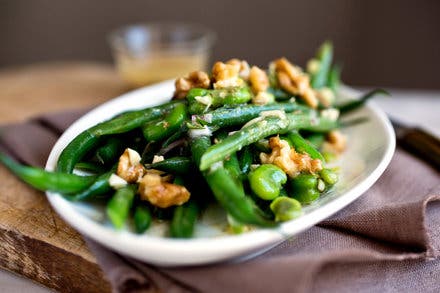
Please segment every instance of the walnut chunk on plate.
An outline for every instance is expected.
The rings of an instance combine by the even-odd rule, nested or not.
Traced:
[[[183,77],[179,78],[175,81],[175,87],[174,98],[181,99],[185,98],[189,90],[193,88],[210,88],[210,79],[207,73],[202,71],[192,71],[187,77]]]
[[[161,208],[165,208],[170,207],[176,205],[181,205],[189,200],[190,196],[190,192],[183,186],[182,186],[165,181],[168,180],[156,173],[149,172],[139,181],[139,193],[142,200],[146,200],[153,205]]]

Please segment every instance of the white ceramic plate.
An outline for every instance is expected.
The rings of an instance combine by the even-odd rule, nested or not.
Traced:
[[[226,222],[224,213],[218,208],[210,208],[203,216],[195,231],[195,238],[188,240],[182,240],[166,238],[166,224],[154,223],[146,234],[138,235],[132,232],[128,226],[120,231],[114,230],[106,219],[103,207],[96,204],[71,202],[63,198],[60,194],[47,192],[48,199],[53,207],[64,220],[84,235],[122,254],[157,265],[176,266],[212,263],[259,253],[287,238],[297,234],[326,218],[343,208],[360,196],[379,178],[391,160],[395,146],[395,138],[393,130],[385,114],[372,103],[352,114],[348,118],[369,117],[368,122],[344,130],[349,138],[348,149],[338,163],[341,167],[341,177],[335,188],[311,205],[304,208],[304,215],[297,219],[284,223],[275,229],[258,229],[239,235],[229,235],[225,233]],[[174,86],[172,80],[140,89],[126,94],[105,103],[85,115],[68,128],[52,149],[45,168],[49,170],[54,170],[59,155],[68,143],[82,131],[121,112],[153,106],[167,101],[172,94]],[[359,93],[345,87],[341,92],[342,97],[356,97]]]

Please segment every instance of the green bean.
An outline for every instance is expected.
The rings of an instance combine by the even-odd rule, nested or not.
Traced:
[[[164,119],[160,119],[158,122],[154,121],[145,124],[142,128],[145,139],[149,142],[154,141],[159,141],[169,136],[179,129],[185,120],[187,116],[186,105],[180,104],[173,109],[171,111]]]
[[[100,140],[99,136],[97,136],[89,129],[81,133],[72,140],[66,147],[59,156],[56,171],[64,173],[72,173],[74,166],[92,149],[97,145]]]
[[[293,131],[288,133],[288,140],[289,140],[296,151],[301,153],[305,153],[309,154],[312,159],[318,159],[322,161],[322,162],[326,162],[325,161],[321,153],[316,149],[306,140],[296,131]]]
[[[167,172],[167,173],[178,174],[183,175],[188,173],[192,166],[192,163],[190,158],[186,157],[172,157],[162,161],[151,164],[146,165],[147,168],[156,169]]]
[[[233,105],[242,104],[248,102],[252,98],[252,94],[251,90],[247,87],[232,87],[230,88],[218,89],[214,89],[210,90],[208,89],[194,88],[189,91],[187,95],[187,99],[189,102],[189,112],[192,114],[198,114],[203,113],[210,109],[217,108],[221,106],[228,105]]]
[[[116,134],[124,133],[139,127],[148,122],[160,117],[165,113],[182,103],[182,101],[173,101],[162,105],[146,109],[124,113],[112,119],[100,123],[84,131],[74,138],[64,149],[58,158],[57,171],[64,173],[71,173],[76,163],[80,161],[90,150],[96,146],[102,136]]]
[[[197,137],[191,141],[191,151],[194,163],[195,162],[198,166],[204,153],[209,147],[211,145],[211,141],[210,137],[206,136],[199,136],[201,137]]]
[[[307,136],[306,139],[314,148],[318,149],[321,147],[325,140],[325,134],[321,133],[312,133]]]
[[[291,113],[283,117],[268,116],[245,127],[231,135],[219,143],[208,148],[204,155],[203,154],[199,168],[203,171],[208,169],[212,164],[221,160],[231,154],[239,150],[245,146],[253,143],[265,137],[276,134],[281,134],[294,129],[303,129],[301,128],[313,129],[321,131],[326,130],[328,131],[337,127],[337,122],[323,118],[316,118],[306,114],[295,114]]]
[[[236,183],[238,187],[244,191],[242,182],[241,177],[242,174],[239,163],[236,153],[234,153],[225,158],[223,162],[223,166],[230,176]]]
[[[209,147],[203,156],[199,167],[202,171],[207,169],[214,163],[222,160],[226,157],[239,150],[243,147],[259,140],[260,139],[270,135],[278,133],[289,126],[289,121],[286,119],[282,119],[274,117],[268,117],[265,119],[257,122],[236,132],[219,143]]]
[[[163,149],[169,146],[169,145],[177,140],[182,137],[186,135],[188,130],[188,127],[186,123],[183,123],[179,129],[173,134],[168,137],[162,144],[162,149]]]
[[[355,100],[349,101],[335,105],[335,109],[339,109],[341,115],[347,113],[356,109],[360,107],[364,104],[371,98],[378,94],[386,95],[390,95],[386,90],[382,89],[378,88],[380,89],[375,89],[365,94],[359,98]]]
[[[225,168],[220,167],[206,174],[205,177],[214,195],[220,204],[220,205],[224,207],[227,212],[231,214],[234,218],[243,223],[266,227],[274,226],[273,222],[267,219],[262,216],[263,212],[259,210],[257,206],[253,203],[251,199],[245,196],[244,192],[237,185],[226,170]]]
[[[14,174],[23,181],[36,189],[43,191],[48,191],[59,192],[64,194],[68,194],[80,192],[89,187],[95,180],[97,176],[81,176],[73,174],[67,174],[47,171],[40,168],[21,165],[9,157],[2,153],[0,153],[0,162],[4,165]]]
[[[111,137],[110,137],[107,142],[96,150],[95,156],[99,162],[103,165],[110,165],[115,163],[115,162],[119,157],[122,153],[125,148],[124,146],[124,142],[121,138]]]
[[[114,195],[107,204],[106,209],[106,213],[111,222],[116,229],[121,229],[125,222],[128,216],[130,210],[133,204],[134,199],[136,191],[136,185],[129,185],[117,190]]]
[[[274,226],[275,223],[263,217],[263,213],[250,198],[246,197],[243,189],[238,186],[236,180],[233,179],[228,171],[222,166],[217,167],[203,173],[203,174],[215,197],[222,207],[236,220],[245,224],[253,224],[258,226],[269,227]],[[194,160],[198,165],[203,153],[210,145],[210,138],[202,136],[194,139],[191,143],[191,147]]]
[[[312,202],[319,198],[320,194],[319,190],[317,189],[318,183],[318,178],[311,174],[301,174],[291,180],[290,183],[291,190],[293,197],[301,203],[307,204]]]
[[[251,189],[257,196],[264,200],[272,200],[279,196],[283,184],[287,183],[287,177],[283,170],[276,166],[271,164],[263,164],[258,167],[254,170],[250,172],[248,176]]]
[[[328,77],[327,82],[327,87],[328,87],[336,94],[338,91],[340,85],[341,67],[342,66],[336,65],[335,65],[331,67]]]
[[[240,166],[241,172],[242,174],[246,174],[249,173],[251,165],[252,165],[254,157],[253,152],[251,146],[246,146],[241,153],[239,159]]]
[[[175,208],[174,211],[173,217],[171,221],[170,228],[170,233],[171,237],[178,238],[191,238],[194,232],[195,225],[199,212],[199,208],[196,202],[190,199],[188,202],[182,205]]]
[[[341,121],[339,124],[340,126],[340,128],[346,128],[354,126],[367,122],[370,119],[367,117],[358,117],[353,119]]]
[[[110,176],[116,171],[116,164],[112,169],[107,172],[102,174],[98,177],[96,179],[91,185],[84,190],[71,196],[68,196],[68,199],[73,201],[77,201],[86,200],[92,198],[96,196],[105,194],[110,192],[112,189],[109,183]]]
[[[288,113],[296,111],[300,111],[308,114],[311,110],[309,107],[295,103],[273,103],[275,104],[261,105],[243,105],[236,107],[222,107],[201,115],[192,115],[192,122],[199,122],[205,125],[214,125],[221,128],[225,127],[241,125],[244,124],[250,120],[259,116],[261,112],[277,110],[282,110]]]
[[[331,42],[325,41],[321,46],[318,51],[316,58],[319,62],[319,68],[317,72],[312,74],[311,79],[311,84],[313,88],[318,89],[323,87],[327,84],[328,76],[331,66],[333,54],[333,48]]]
[[[90,162],[79,162],[75,165],[75,169],[83,171],[90,172],[97,174],[99,174],[105,172],[105,167],[96,163]]]
[[[135,232],[140,234],[143,233],[150,227],[152,220],[151,212],[147,206],[141,204],[136,206],[133,218],[134,220],[134,224]]]
[[[275,221],[279,222],[280,221],[287,221],[298,217],[302,215],[301,203],[294,199],[284,196],[280,196],[273,200],[271,204],[270,203],[270,208],[273,212],[275,216]]]

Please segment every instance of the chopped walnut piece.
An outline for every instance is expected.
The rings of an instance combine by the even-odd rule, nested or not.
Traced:
[[[261,69],[256,66],[252,66],[249,76],[249,81],[251,85],[251,88],[254,94],[259,94],[257,93],[265,91],[268,89],[269,85],[269,80],[267,75],[265,71]]]
[[[127,182],[130,183],[136,183],[144,175],[145,169],[140,162],[141,158],[139,154],[135,151],[129,148],[128,147],[120,157],[118,163],[117,170],[116,174]]]
[[[250,67],[247,61],[234,58],[227,61],[226,64],[237,66],[238,66],[239,69],[238,70],[239,77],[247,81],[249,78],[250,71]]]
[[[281,168],[290,178],[294,178],[301,172],[306,171],[312,173],[322,170],[322,162],[318,159],[312,159],[308,154],[304,154],[296,152],[294,148],[291,148],[287,141],[279,139],[279,136],[269,138],[269,145],[272,150],[271,154],[260,153],[260,157],[261,163],[266,164],[273,164]]]
[[[283,57],[274,61],[276,74],[278,81],[279,85],[286,91],[294,95],[299,95],[310,107],[315,108],[318,106],[318,100],[310,84],[309,76],[304,73],[300,68],[290,63],[287,59]]]
[[[343,152],[346,148],[347,139],[345,135],[343,134],[338,130],[332,130],[334,131],[330,131],[327,135],[326,140],[323,145],[323,151],[328,152],[335,154],[339,154]]]
[[[139,182],[139,192],[141,200],[147,200],[153,205],[161,208],[165,208],[176,205],[181,205],[189,200],[190,196],[190,192],[183,186],[166,182],[167,178],[163,177],[156,173],[152,173],[148,172]]]
[[[244,81],[239,77],[240,66],[236,64],[228,64],[221,62],[216,62],[212,69],[212,76],[214,81],[213,88],[219,88],[234,87],[243,85]]]
[[[179,78],[175,81],[175,89],[174,98],[178,99],[182,99],[185,98],[189,90],[193,88],[209,88],[210,86],[210,79],[207,73],[206,73],[202,71],[195,71],[190,73],[187,77],[183,77]]]

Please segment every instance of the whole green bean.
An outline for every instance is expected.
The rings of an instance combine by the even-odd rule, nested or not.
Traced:
[[[184,175],[188,173],[193,165],[191,159],[187,157],[172,157],[162,161],[151,164],[146,165],[147,168],[156,169],[170,173],[175,174]]]
[[[103,165],[107,165],[106,166],[114,164],[122,153],[125,148],[124,140],[121,139],[123,138],[110,137],[106,143],[102,146],[97,149],[95,155],[96,159]]]
[[[214,89],[210,90],[208,89],[194,88],[189,91],[187,95],[187,99],[189,102],[189,112],[192,114],[198,114],[203,113],[211,109],[217,108],[224,105],[233,105],[242,104],[247,102],[252,99],[252,94],[251,90],[247,87],[229,87],[231,88],[218,89]]]
[[[308,135],[307,135],[306,139],[314,148],[318,149],[321,147],[325,140],[325,134],[321,133],[313,133]]]
[[[162,149],[166,148],[167,147],[172,143],[179,139],[180,138],[184,137],[187,133],[188,129],[188,127],[186,123],[183,123],[179,129],[173,134],[168,137],[162,144]]]
[[[150,227],[152,220],[151,212],[147,206],[140,204],[138,205],[137,205],[135,209],[133,218],[134,220],[134,224],[135,232],[140,234],[143,233]]]
[[[0,153],[0,162],[4,165],[14,174],[23,181],[36,189],[43,191],[48,191],[59,192],[64,194],[68,194],[80,192],[87,188],[96,180],[96,176],[81,176],[73,174],[67,174],[54,172],[50,172],[40,168],[21,165],[2,153]]]
[[[253,152],[251,146],[245,146],[239,157],[239,160],[241,172],[242,174],[246,174],[249,173],[251,165],[252,165],[254,157]]]
[[[322,161],[322,162],[326,162],[325,161],[321,153],[316,149],[306,140],[296,131],[291,131],[293,132],[289,132],[287,136],[292,145],[297,152],[309,154],[312,159],[318,159]]]
[[[205,125],[214,125],[218,127],[226,127],[240,125],[244,124],[250,120],[259,116],[261,112],[277,110],[282,110],[288,113],[296,111],[300,111],[304,113],[308,113],[312,110],[309,107],[295,103],[272,103],[274,104],[262,105],[243,105],[236,107],[222,107],[201,115],[192,115],[192,122],[199,122]]]
[[[203,154],[199,168],[203,171],[208,169],[212,164],[219,161],[242,148],[247,145],[251,144],[265,137],[276,134],[282,134],[294,129],[305,129],[326,130],[328,131],[337,127],[337,122],[328,119],[313,117],[311,115],[303,114],[295,114],[291,113],[283,117],[268,116],[245,127],[231,135],[219,143],[209,147],[205,153]]]
[[[274,222],[263,217],[263,212],[258,209],[258,208],[252,200],[244,194],[243,190],[238,187],[235,181],[226,170],[225,168],[221,167],[216,169],[206,172],[205,177],[214,195],[222,207],[238,221],[243,223],[266,227],[271,227],[275,225]]]
[[[211,140],[209,136],[201,136],[194,138],[191,142],[191,150],[193,161],[198,165],[199,165],[202,157],[205,152],[211,145]]]
[[[191,200],[186,203],[182,205],[175,208],[174,211],[173,217],[171,221],[170,228],[170,233],[171,237],[176,238],[191,238],[194,232],[195,225],[199,212],[199,208],[197,204],[194,200]]]
[[[236,183],[238,187],[244,191],[242,181],[242,174],[239,163],[236,153],[233,153],[223,160],[223,166],[230,176]]]
[[[312,74],[311,79],[311,84],[313,88],[318,89],[323,87],[327,85],[328,76],[331,66],[333,55],[333,48],[331,42],[325,41],[321,46],[318,51],[316,58],[319,62],[319,68],[317,72]]]
[[[276,224],[272,221],[267,219],[263,216],[263,212],[259,209],[251,199],[245,195],[243,188],[237,185],[237,182],[223,166],[219,166],[219,167],[209,171],[203,172],[203,175],[215,197],[222,207],[236,220],[245,224],[253,224],[259,226],[270,227]],[[211,143],[209,137],[201,136],[192,140],[191,145],[192,154],[195,162],[199,164],[202,155]]]
[[[71,196],[68,196],[68,199],[74,201],[80,201],[89,199],[99,195],[102,195],[110,192],[112,189],[109,183],[110,176],[115,172],[116,168],[116,166],[115,165],[112,169],[102,174],[98,177],[96,179],[91,185],[84,190]]]
[[[89,129],[81,133],[77,136],[66,146],[60,155],[58,159],[56,170],[63,173],[72,173],[74,166],[92,149],[99,143],[100,137],[95,134]]]
[[[164,119],[160,119],[158,122],[154,121],[145,124],[142,128],[145,139],[149,142],[154,141],[159,141],[169,136],[179,129],[182,125],[187,117],[186,105],[180,104],[175,106]]]
[[[101,174],[101,173],[105,172],[105,167],[96,163],[90,162],[79,162],[75,165],[75,169],[77,169],[83,171],[89,172],[97,174]]]
[[[360,107],[365,104],[368,100],[378,94],[386,95],[390,95],[386,90],[382,89],[378,88],[380,89],[375,89],[365,94],[359,98],[355,100],[349,101],[335,105],[335,109],[339,109],[341,115],[347,113],[356,109]]]
[[[133,204],[134,199],[136,191],[136,185],[129,185],[117,190],[113,196],[107,204],[106,209],[106,213],[111,222],[116,229],[120,229],[124,224],[128,216],[130,210]]]
[[[289,126],[289,121],[286,119],[282,119],[275,117],[268,117],[265,119],[257,122],[247,127],[245,127],[231,135],[219,143],[209,147],[202,157],[201,162],[199,167],[202,171],[206,170],[214,163],[222,160],[226,157],[239,150],[245,146],[257,141],[260,139],[270,135],[278,133]]]
[[[107,135],[124,133],[139,127],[148,122],[160,117],[167,112],[183,102],[181,101],[172,101],[162,105],[146,109],[124,113],[112,119],[100,123],[82,132],[69,143],[59,156],[57,166],[57,171],[65,173],[71,173],[76,163],[80,161],[91,149],[97,145],[101,136]]]
[[[331,67],[328,77],[327,82],[327,87],[328,87],[336,94],[338,90],[340,85],[341,75],[341,66],[337,65],[335,65]]]

